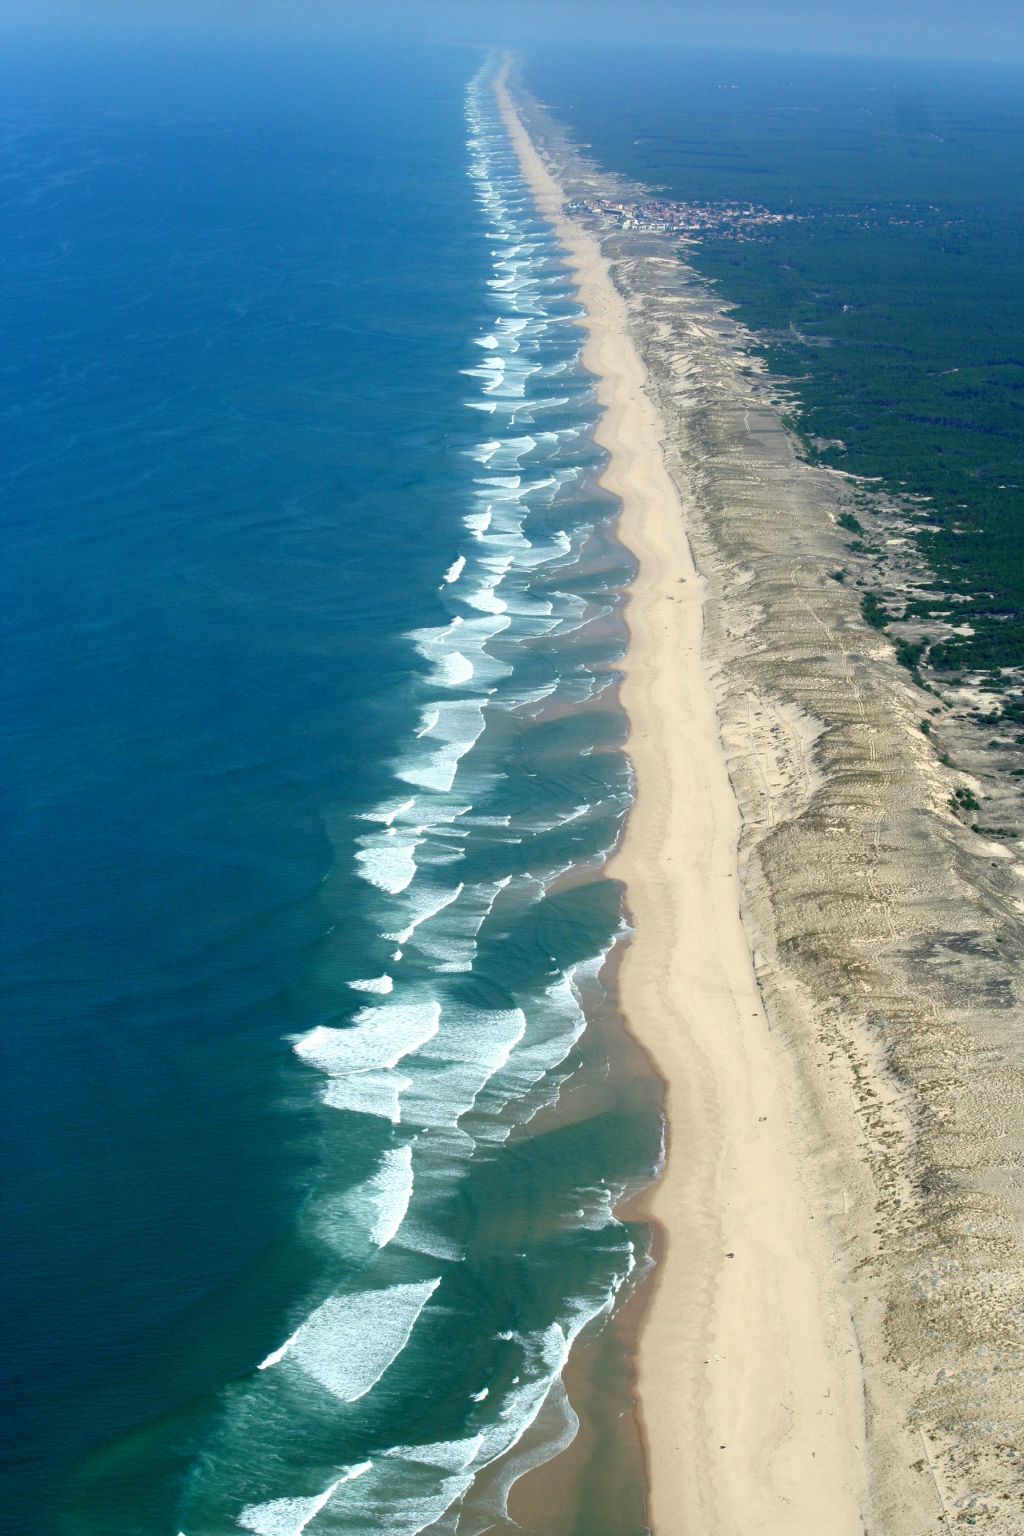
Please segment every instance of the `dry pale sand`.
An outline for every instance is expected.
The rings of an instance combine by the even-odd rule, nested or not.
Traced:
[[[640,564],[628,598],[629,645],[622,693],[638,795],[611,872],[624,881],[635,934],[621,971],[623,1013],[667,1082],[668,1161],[649,1205],[664,1234],[664,1251],[639,1349],[638,1388],[650,1466],[650,1523],[658,1536],[748,1536],[760,1532],[791,1536],[862,1536],[864,1403],[860,1356],[804,1151],[787,1054],[767,1025],[740,910],[738,866],[739,811],[728,774],[703,641],[703,590],[687,540],[688,505],[665,467],[663,423],[647,392],[645,369],[631,338],[624,306],[595,238],[562,215],[563,193],[520,121],[502,73],[496,85],[499,105],[541,212],[556,226],[586,310],[585,364],[596,376],[603,415],[596,437],[610,455],[603,483],[622,500],[620,536]]]

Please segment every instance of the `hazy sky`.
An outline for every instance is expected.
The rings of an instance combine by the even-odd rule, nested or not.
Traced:
[[[116,20],[119,25],[225,26],[246,31],[325,27],[332,31],[377,31],[384,35],[427,35],[452,41],[529,43],[544,37],[654,40],[708,46],[763,50],[1024,61],[1024,0],[30,0],[0,0],[0,20],[17,26],[26,22],[97,27]]]

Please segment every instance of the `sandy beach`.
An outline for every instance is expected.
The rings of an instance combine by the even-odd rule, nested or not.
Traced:
[[[499,104],[541,213],[555,225],[585,309],[585,356],[604,412],[596,437],[610,455],[603,482],[623,503],[618,534],[639,562],[626,607],[629,641],[622,692],[637,794],[611,874],[623,881],[634,932],[621,968],[621,1011],[667,1085],[668,1164],[648,1203],[660,1233],[660,1259],[637,1351],[637,1392],[648,1461],[649,1523],[658,1536],[844,1532],[904,1536],[986,1522],[1001,1533],[1024,1532],[1021,1468],[1024,1254],[1022,1241],[1024,866],[1010,850],[958,821],[950,796],[969,780],[931,745],[920,721],[934,703],[898,664],[889,641],[866,626],[839,518],[848,505],[848,480],[802,461],[782,420],[788,407],[740,328],[671,242],[564,214],[567,200],[635,192],[587,161],[506,68],[496,81]]]
[[[619,536],[640,562],[626,610],[630,637],[622,696],[630,724],[628,746],[638,795],[610,873],[623,880],[635,935],[621,969],[622,1010],[668,1084],[669,1145],[666,1169],[649,1205],[664,1234],[662,1263],[639,1351],[639,1392],[651,1472],[650,1518],[656,1532],[859,1532],[863,1408],[857,1349],[792,1146],[787,1088],[763,1009],[739,909],[737,856],[739,813],[726,768],[711,682],[702,652],[703,595],[687,539],[686,508],[664,464],[661,423],[645,389],[645,371],[628,331],[624,309],[595,240],[561,216],[562,193],[525,132],[503,82],[497,85],[502,110],[539,208],[557,227],[587,312],[584,363],[596,376],[604,414],[596,436],[610,458],[602,483],[622,501]]]

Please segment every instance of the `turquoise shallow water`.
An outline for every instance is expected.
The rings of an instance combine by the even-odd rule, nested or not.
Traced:
[[[293,53],[60,59],[53,50],[9,63],[13,165],[11,559],[6,703],[15,767],[6,887],[12,1342],[6,1350],[12,1531],[266,1533],[500,1529],[508,1487],[577,1435],[560,1372],[576,1337],[627,1407],[619,1347],[608,1317],[645,1268],[647,1230],[613,1215],[619,1197],[647,1181],[661,1149],[658,1092],[617,1029],[601,967],[622,932],[618,889],[599,872],[630,799],[613,665],[623,646],[618,593],[631,568],[610,530],[614,506],[596,487],[593,383],[580,367],[577,307],[549,229],[536,217],[474,58],[435,51],[328,59]]]

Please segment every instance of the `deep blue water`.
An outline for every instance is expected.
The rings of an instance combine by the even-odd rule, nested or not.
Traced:
[[[499,1520],[519,1428],[534,1423],[533,1461],[571,1437],[573,1415],[558,1396],[561,1352],[579,1326],[593,1331],[644,1252],[645,1234],[611,1219],[611,1199],[646,1178],[659,1152],[657,1092],[623,1064],[597,972],[619,929],[618,892],[599,872],[629,798],[611,667],[622,646],[616,593],[630,571],[607,526],[613,506],[594,489],[593,390],[579,364],[574,302],[549,232],[535,216],[481,84],[465,93],[481,59],[460,51],[144,49],[15,49],[4,66],[4,713],[7,795],[4,878],[5,1530],[124,1534],[418,1530],[454,1501],[467,1532],[486,1465]]]

